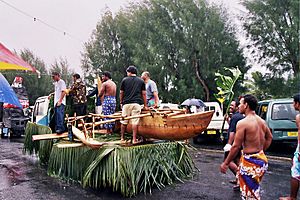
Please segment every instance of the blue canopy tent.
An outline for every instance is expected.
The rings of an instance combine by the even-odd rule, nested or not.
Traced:
[[[0,123],[4,122],[3,121],[3,104],[6,103],[12,104],[20,108],[22,108],[22,106],[19,101],[14,91],[7,81],[5,77],[0,73]]]
[[[17,96],[16,95],[14,91],[7,81],[5,77],[0,73],[0,102],[5,103],[13,104],[14,105],[20,108],[22,108],[22,106],[19,101]]]

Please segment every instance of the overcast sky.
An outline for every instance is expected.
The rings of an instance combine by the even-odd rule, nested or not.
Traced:
[[[34,54],[42,59],[49,66],[60,57],[67,58],[71,68],[79,71],[81,56],[80,54],[83,50],[83,43],[87,41],[90,37],[92,32],[106,7],[116,13],[122,7],[127,6],[130,0],[0,0],[0,22],[1,26],[0,37],[0,42],[4,44],[8,49],[19,52],[25,48],[30,49]],[[223,5],[229,8],[232,15],[238,14],[241,8],[237,0],[209,0]],[[41,20],[54,28],[51,28],[39,21]],[[35,22],[33,17],[40,19]],[[63,32],[67,33],[65,36]],[[11,6],[7,5],[8,2]],[[12,5],[15,9],[11,7]]]

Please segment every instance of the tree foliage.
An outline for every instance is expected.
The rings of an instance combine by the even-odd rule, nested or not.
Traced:
[[[259,61],[275,74],[276,73],[280,75],[285,72],[293,72],[295,75],[300,72],[299,63],[300,58],[299,45],[299,0],[244,0],[243,5],[247,8],[249,12],[244,18],[244,27],[247,32],[248,36],[252,40],[252,44],[258,49],[253,51]]]
[[[155,0],[146,0],[119,11],[114,17],[110,11],[106,11],[102,17],[93,33],[91,38],[85,45],[85,50],[83,54],[82,67],[86,77],[90,79],[101,71],[111,71],[113,75],[113,79],[118,83],[126,75],[125,70],[129,64],[134,64],[138,67],[139,73],[145,70],[149,71],[153,80],[157,82],[160,98],[164,101],[170,101],[178,103],[189,97],[195,97],[209,100],[213,98],[213,94],[217,91],[214,79],[216,70],[224,71],[223,67],[227,66],[232,67],[238,66],[244,74],[248,69],[245,64],[242,52],[234,35],[234,30],[228,21],[225,13],[220,7],[210,6],[203,0],[194,1],[192,0],[165,0],[161,1]]]
[[[279,75],[271,73],[262,74],[261,72],[257,71],[253,72],[252,71],[252,76],[253,80],[246,83],[246,88],[248,88],[250,93],[251,93],[256,96],[261,100],[273,98],[289,98],[293,96],[295,94],[300,92],[300,74],[298,74],[294,77],[295,76],[291,76],[287,78],[285,78]]]
[[[73,69],[72,71],[69,66],[68,61],[64,58],[61,57],[52,64],[49,71],[50,72],[50,76],[53,72],[57,72],[60,73],[61,77],[61,79],[65,81],[66,85],[69,86],[71,85],[73,81],[72,80],[72,75],[75,73]]]

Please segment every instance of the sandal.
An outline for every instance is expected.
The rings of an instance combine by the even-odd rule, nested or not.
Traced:
[[[142,142],[139,140],[135,140],[137,141],[132,141],[132,145],[140,144]]]
[[[237,184],[237,180],[230,180],[229,183],[236,185]]]
[[[239,185],[235,185],[234,187],[233,185],[233,191],[240,191],[240,186]]]

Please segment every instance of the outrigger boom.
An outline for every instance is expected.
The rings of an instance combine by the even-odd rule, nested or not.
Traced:
[[[210,122],[214,112],[212,111],[188,114],[183,110],[167,110],[143,111],[141,115],[123,117],[120,112],[110,116],[91,114],[84,116],[80,116],[68,117],[66,118],[68,125],[72,125],[72,132],[77,138],[85,144],[93,148],[98,148],[108,142],[100,142],[94,139],[99,130],[95,130],[96,127],[107,123],[117,122],[117,123],[122,120],[129,120],[129,124],[127,126],[126,132],[131,133],[132,129],[131,119],[140,118],[138,126],[138,135],[148,138],[167,140],[185,140],[196,136],[206,129]],[[62,135],[49,135],[47,136],[39,135],[39,137],[33,137],[33,140],[49,139],[67,137],[67,132]],[[87,118],[92,118],[92,122],[85,122]],[[103,120],[103,118],[113,118],[108,120]],[[78,128],[75,127],[76,123]]]

